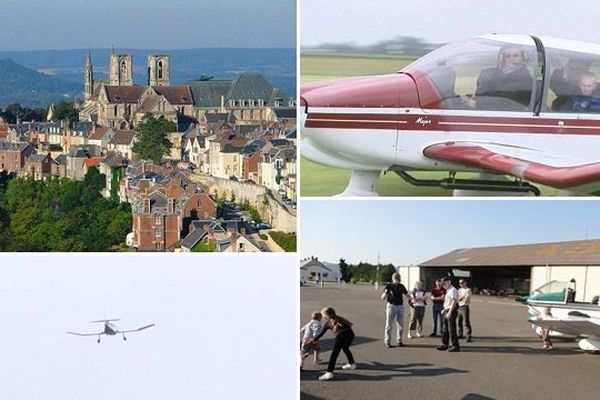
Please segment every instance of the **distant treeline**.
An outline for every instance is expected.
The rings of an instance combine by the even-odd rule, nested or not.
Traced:
[[[391,276],[396,270],[395,266],[391,264],[379,265],[379,271],[377,271],[377,265],[361,262],[355,265],[347,264],[343,258],[339,260],[339,265],[342,281],[355,283],[364,282],[373,283],[377,281],[382,282],[387,282],[391,281]]]
[[[401,36],[396,38],[387,40],[380,41],[374,44],[361,46],[351,43],[325,43],[317,46],[305,47],[301,48],[303,52],[319,52],[336,53],[365,54],[378,54],[401,55],[413,57],[420,57],[440,47],[443,44],[426,42],[422,39],[409,36]]]

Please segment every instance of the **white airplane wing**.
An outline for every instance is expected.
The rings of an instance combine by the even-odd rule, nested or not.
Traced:
[[[79,332],[75,332],[67,331],[66,333],[74,335],[83,336],[96,336],[106,334],[103,332],[85,332],[87,333]]]
[[[566,188],[578,186],[594,182],[600,180],[600,156],[597,163],[556,154],[530,149],[493,143],[459,142],[445,142],[432,145],[424,149],[424,155],[432,159],[452,162],[463,165],[514,176],[538,183],[558,188]]]
[[[591,321],[589,318],[577,317],[570,317],[572,318],[560,319],[549,319],[539,320],[535,318],[530,318],[530,322],[535,325],[569,335],[580,337],[600,337],[600,325]]]
[[[155,326],[155,324],[153,323],[148,325],[147,325],[139,328],[123,330],[118,330],[119,333],[124,333],[141,331],[142,330]]]

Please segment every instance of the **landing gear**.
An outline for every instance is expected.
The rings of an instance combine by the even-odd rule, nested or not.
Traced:
[[[126,341],[127,339],[125,335],[123,333],[123,340]]]
[[[453,190],[453,196],[487,196],[491,195],[496,196],[515,196],[515,192],[523,195],[532,194],[536,196],[540,196],[540,191],[537,187],[518,179],[510,180],[501,175],[482,173],[476,178],[472,179],[460,179],[456,178],[456,172],[450,170],[448,178],[437,180],[415,178],[404,171],[393,167],[389,169],[394,172],[407,182],[416,186],[439,187]]]
[[[100,336],[98,336],[97,343],[100,343],[101,341]]]
[[[378,194],[374,191],[375,185],[380,175],[381,171],[370,171],[352,170],[350,180],[346,188],[342,193],[336,196],[378,196]]]

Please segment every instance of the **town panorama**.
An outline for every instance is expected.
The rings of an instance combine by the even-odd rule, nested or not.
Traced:
[[[242,73],[232,80],[217,80],[207,77],[173,86],[170,80],[170,55],[152,54],[147,57],[147,85],[135,85],[132,78],[134,60],[130,54],[120,54],[112,50],[107,81],[95,80],[92,54],[88,51],[85,63],[82,98],[74,102],[70,113],[52,106],[47,110],[46,122],[28,121],[18,114],[15,121],[0,120],[0,249],[11,251],[145,251],[206,252],[268,252],[295,251],[296,213],[296,102],[257,73]]]

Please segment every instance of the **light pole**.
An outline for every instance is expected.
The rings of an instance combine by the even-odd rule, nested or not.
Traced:
[[[377,261],[376,272],[375,286],[375,290],[378,291],[379,289],[379,283],[380,259],[380,255],[378,251]]]

